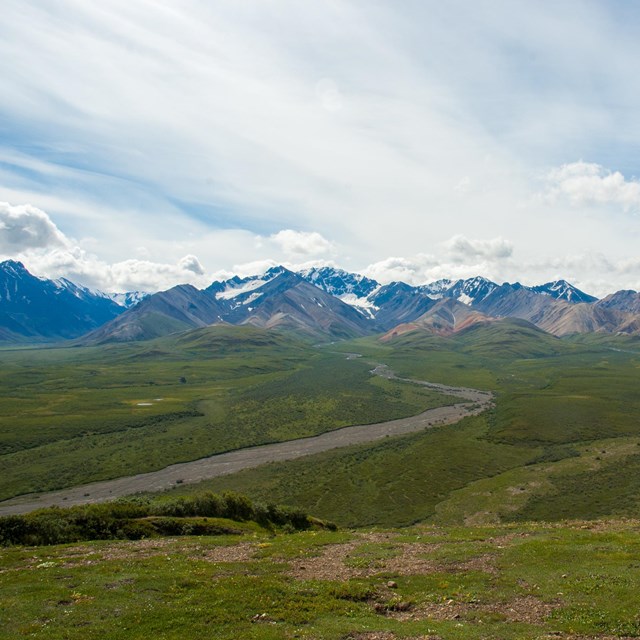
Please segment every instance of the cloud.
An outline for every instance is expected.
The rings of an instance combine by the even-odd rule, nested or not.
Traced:
[[[513,246],[511,242],[501,237],[486,240],[478,239],[470,239],[462,235],[456,235],[441,244],[440,254],[419,253],[411,257],[390,257],[367,266],[362,273],[383,283],[394,281],[402,281],[414,285],[424,284],[442,278],[455,279],[482,275],[499,279],[508,267],[509,259],[513,253]]]
[[[622,207],[625,212],[640,206],[640,182],[636,179],[626,179],[620,171],[611,171],[598,164],[579,161],[573,163],[565,164],[551,171],[547,176],[548,188],[547,197],[553,201],[565,197],[573,206],[588,205],[616,205]]]
[[[26,252],[16,255],[34,274],[50,278],[65,277],[73,281],[103,291],[112,292],[120,292],[137,290],[151,292],[167,289],[175,285],[188,283],[203,287],[210,284],[210,278],[196,257],[191,255],[183,258],[176,263],[166,263],[135,259],[129,259],[109,264],[76,246],[70,249],[57,249],[46,252]]]
[[[499,260],[511,257],[513,250],[513,245],[508,241],[501,237],[494,238],[489,240],[469,239],[462,235],[456,235],[443,244],[450,256],[457,262],[468,262],[469,260],[481,258],[491,260]]]
[[[365,275],[384,284],[395,281],[401,281],[412,285],[423,284],[429,269],[437,265],[437,261],[433,256],[420,255],[411,259],[400,257],[390,257],[375,263],[369,265],[361,272]]]
[[[203,268],[195,256],[187,256],[174,264],[132,259],[116,263],[109,267],[109,275],[113,284],[111,288],[116,288],[122,291],[137,289],[148,291],[155,291],[165,289],[175,285],[188,283],[201,286],[205,286],[210,283]]]
[[[182,269],[193,273],[197,275],[204,275],[205,271],[203,267],[196,256],[192,255],[186,255],[178,261],[178,267]]]
[[[269,267],[281,264],[293,270],[329,264],[324,255],[334,253],[334,245],[318,233],[285,229],[268,237],[235,230],[224,230],[217,233],[204,233],[188,242],[180,239],[168,242],[153,242],[151,247],[139,245],[136,236],[122,238],[122,242],[129,242],[131,256],[119,261],[101,253],[110,248],[105,241],[90,237],[77,240],[66,237],[47,213],[30,205],[13,205],[0,202],[0,259],[11,258],[22,260],[33,273],[49,278],[66,277],[75,282],[105,291],[145,290],[151,292],[166,289],[177,284],[190,283],[204,288],[214,279],[225,279],[237,274],[244,276],[262,273]],[[226,262],[225,268],[219,269],[213,274],[207,271],[195,251],[210,251],[213,246],[218,257]],[[244,262],[240,260],[229,270],[233,256],[241,256],[246,248],[255,259]],[[160,254],[166,259],[153,259]],[[181,248],[185,253],[175,255]]]
[[[318,97],[323,108],[328,111],[333,112],[339,111],[342,107],[343,103],[343,99],[340,91],[335,81],[329,78],[325,78],[317,82],[316,87],[316,94]]]
[[[28,204],[13,206],[6,202],[0,202],[0,252],[17,252],[30,249],[52,248],[59,247],[68,247],[71,243],[58,228],[45,212]]]
[[[317,232],[307,232],[297,231],[290,229],[286,229],[271,235],[270,239],[278,245],[284,253],[289,256],[304,257],[320,256],[329,253],[333,250],[332,244]]]

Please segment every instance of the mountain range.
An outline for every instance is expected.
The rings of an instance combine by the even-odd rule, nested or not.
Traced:
[[[499,321],[505,318],[517,318],[556,336],[590,332],[640,334],[640,294],[634,291],[619,291],[600,300],[583,292],[564,280],[531,287],[516,283],[498,284],[480,276],[453,281],[444,279],[417,287],[399,281],[383,285],[370,278],[331,267],[311,268],[295,273],[279,265],[259,275],[214,282],[203,291],[187,283],[152,295],[139,292],[107,294],[76,285],[65,279],[49,280],[32,276],[21,263],[11,260],[0,263],[0,342],[48,341],[74,339],[80,344],[96,344],[149,339],[172,333],[219,323],[291,330],[321,339],[338,339],[381,333],[388,339],[414,330],[450,335],[479,324]]]
[[[66,279],[50,280],[39,278],[29,273],[22,263],[10,260],[0,263],[0,339],[4,342],[14,342],[56,340],[74,338],[108,322],[127,309],[107,295],[95,292],[75,284]]]

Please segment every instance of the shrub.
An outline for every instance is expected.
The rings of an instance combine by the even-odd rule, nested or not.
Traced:
[[[303,511],[270,505],[256,507],[245,495],[229,492],[218,495],[211,492],[205,492],[191,497],[180,497],[167,501],[153,503],[147,500],[137,498],[112,502],[64,508],[52,507],[24,515],[0,517],[0,544],[5,546],[13,544],[40,545],[58,544],[86,540],[109,539],[138,539],[160,535],[214,535],[241,532],[220,522],[207,522],[205,518],[223,518],[239,521],[254,521],[267,528],[279,527],[289,531],[306,529],[320,521],[312,521]]]

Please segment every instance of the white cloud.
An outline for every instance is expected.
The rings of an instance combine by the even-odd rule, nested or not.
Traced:
[[[461,195],[467,194],[471,187],[471,181],[469,177],[465,175],[454,187],[454,191]]]
[[[437,265],[436,259],[431,256],[420,255],[410,259],[399,257],[390,257],[375,263],[369,265],[361,272],[365,275],[384,284],[395,281],[401,281],[412,285],[423,284],[429,269]]]
[[[30,249],[64,247],[68,247],[70,242],[53,222],[45,212],[28,204],[13,206],[6,202],[0,202],[0,252],[17,252]]]
[[[363,270],[364,274],[381,282],[401,281],[414,285],[425,284],[442,278],[457,279],[481,275],[499,280],[511,265],[509,260],[513,252],[513,246],[511,242],[501,237],[486,240],[480,239],[470,239],[462,235],[456,235],[441,244],[441,251],[437,254],[420,253],[410,257],[391,257],[371,264]]]
[[[178,261],[178,267],[186,271],[192,272],[197,275],[204,275],[205,271],[203,267],[197,257],[193,255],[186,255]]]
[[[325,78],[317,82],[316,87],[316,93],[323,108],[331,112],[339,111],[342,107],[343,103],[343,99],[340,91],[335,81],[329,78]]]
[[[270,236],[271,240],[276,243],[287,256],[308,257],[324,255],[333,251],[332,244],[317,232],[303,232],[290,229],[284,229]]]
[[[176,263],[166,263],[135,259],[130,259],[110,264],[76,246],[70,249],[57,249],[45,252],[39,251],[25,252],[14,256],[24,263],[31,272],[37,275],[50,278],[57,278],[63,276],[75,282],[103,291],[123,292],[137,290],[151,292],[167,289],[175,285],[188,283],[203,287],[210,283],[210,279],[195,256],[187,256]]]
[[[456,235],[446,242],[444,245],[451,258],[457,262],[467,262],[472,259],[484,258],[490,260],[498,260],[508,258],[513,254],[513,245],[508,241],[501,237],[488,240],[473,239],[469,239],[462,235]]]
[[[132,259],[110,265],[109,274],[113,283],[112,287],[122,291],[135,290],[155,291],[186,283],[202,286],[209,284],[209,280],[198,260],[195,256],[187,256],[176,264],[160,263],[143,260]],[[199,267],[199,272],[193,269]]]
[[[598,164],[580,161],[563,165],[553,170],[547,175],[548,187],[547,197],[553,200],[565,198],[574,206],[595,204],[600,205],[617,205],[628,211],[640,206],[640,182],[636,179],[626,179],[623,174],[618,171],[611,171]]]

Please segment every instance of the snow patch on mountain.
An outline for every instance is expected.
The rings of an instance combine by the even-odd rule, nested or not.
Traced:
[[[355,308],[359,311],[366,317],[370,319],[375,319],[375,312],[379,310],[379,306],[375,305],[373,301],[369,299],[380,287],[379,285],[369,297],[359,297],[353,293],[346,293],[339,296],[338,297],[341,301]]]
[[[150,295],[149,293],[140,291],[135,291],[131,292],[124,292],[107,294],[109,298],[118,304],[128,309],[136,305]]]
[[[244,300],[242,302],[243,305],[246,305],[250,304],[263,295],[262,292],[255,292],[253,293],[252,293]]]
[[[207,289],[215,292],[216,299],[223,300],[231,300],[260,288],[284,272],[283,267],[272,267],[263,274],[251,276],[242,279],[237,276],[222,282],[215,282]],[[247,301],[243,301],[242,304],[247,304]]]
[[[253,291],[261,287],[269,281],[257,278],[241,283],[235,286],[229,281],[226,289],[216,294],[216,299],[229,300],[235,298],[240,295]]]
[[[470,306],[474,303],[474,298],[465,293],[463,293],[456,298],[456,300],[466,305]]]
[[[442,299],[453,284],[453,281],[449,279],[441,279],[436,281],[419,287],[419,289],[429,297],[435,300]]]
[[[590,302],[595,302],[598,298],[587,294],[565,280],[562,279],[529,288],[532,292],[550,296],[553,298],[566,301],[572,303]]]
[[[312,267],[298,272],[299,276],[326,292],[340,298],[346,294],[352,294],[359,298],[363,299],[370,295],[380,287],[379,283],[360,274],[347,272],[341,269],[330,267]]]

